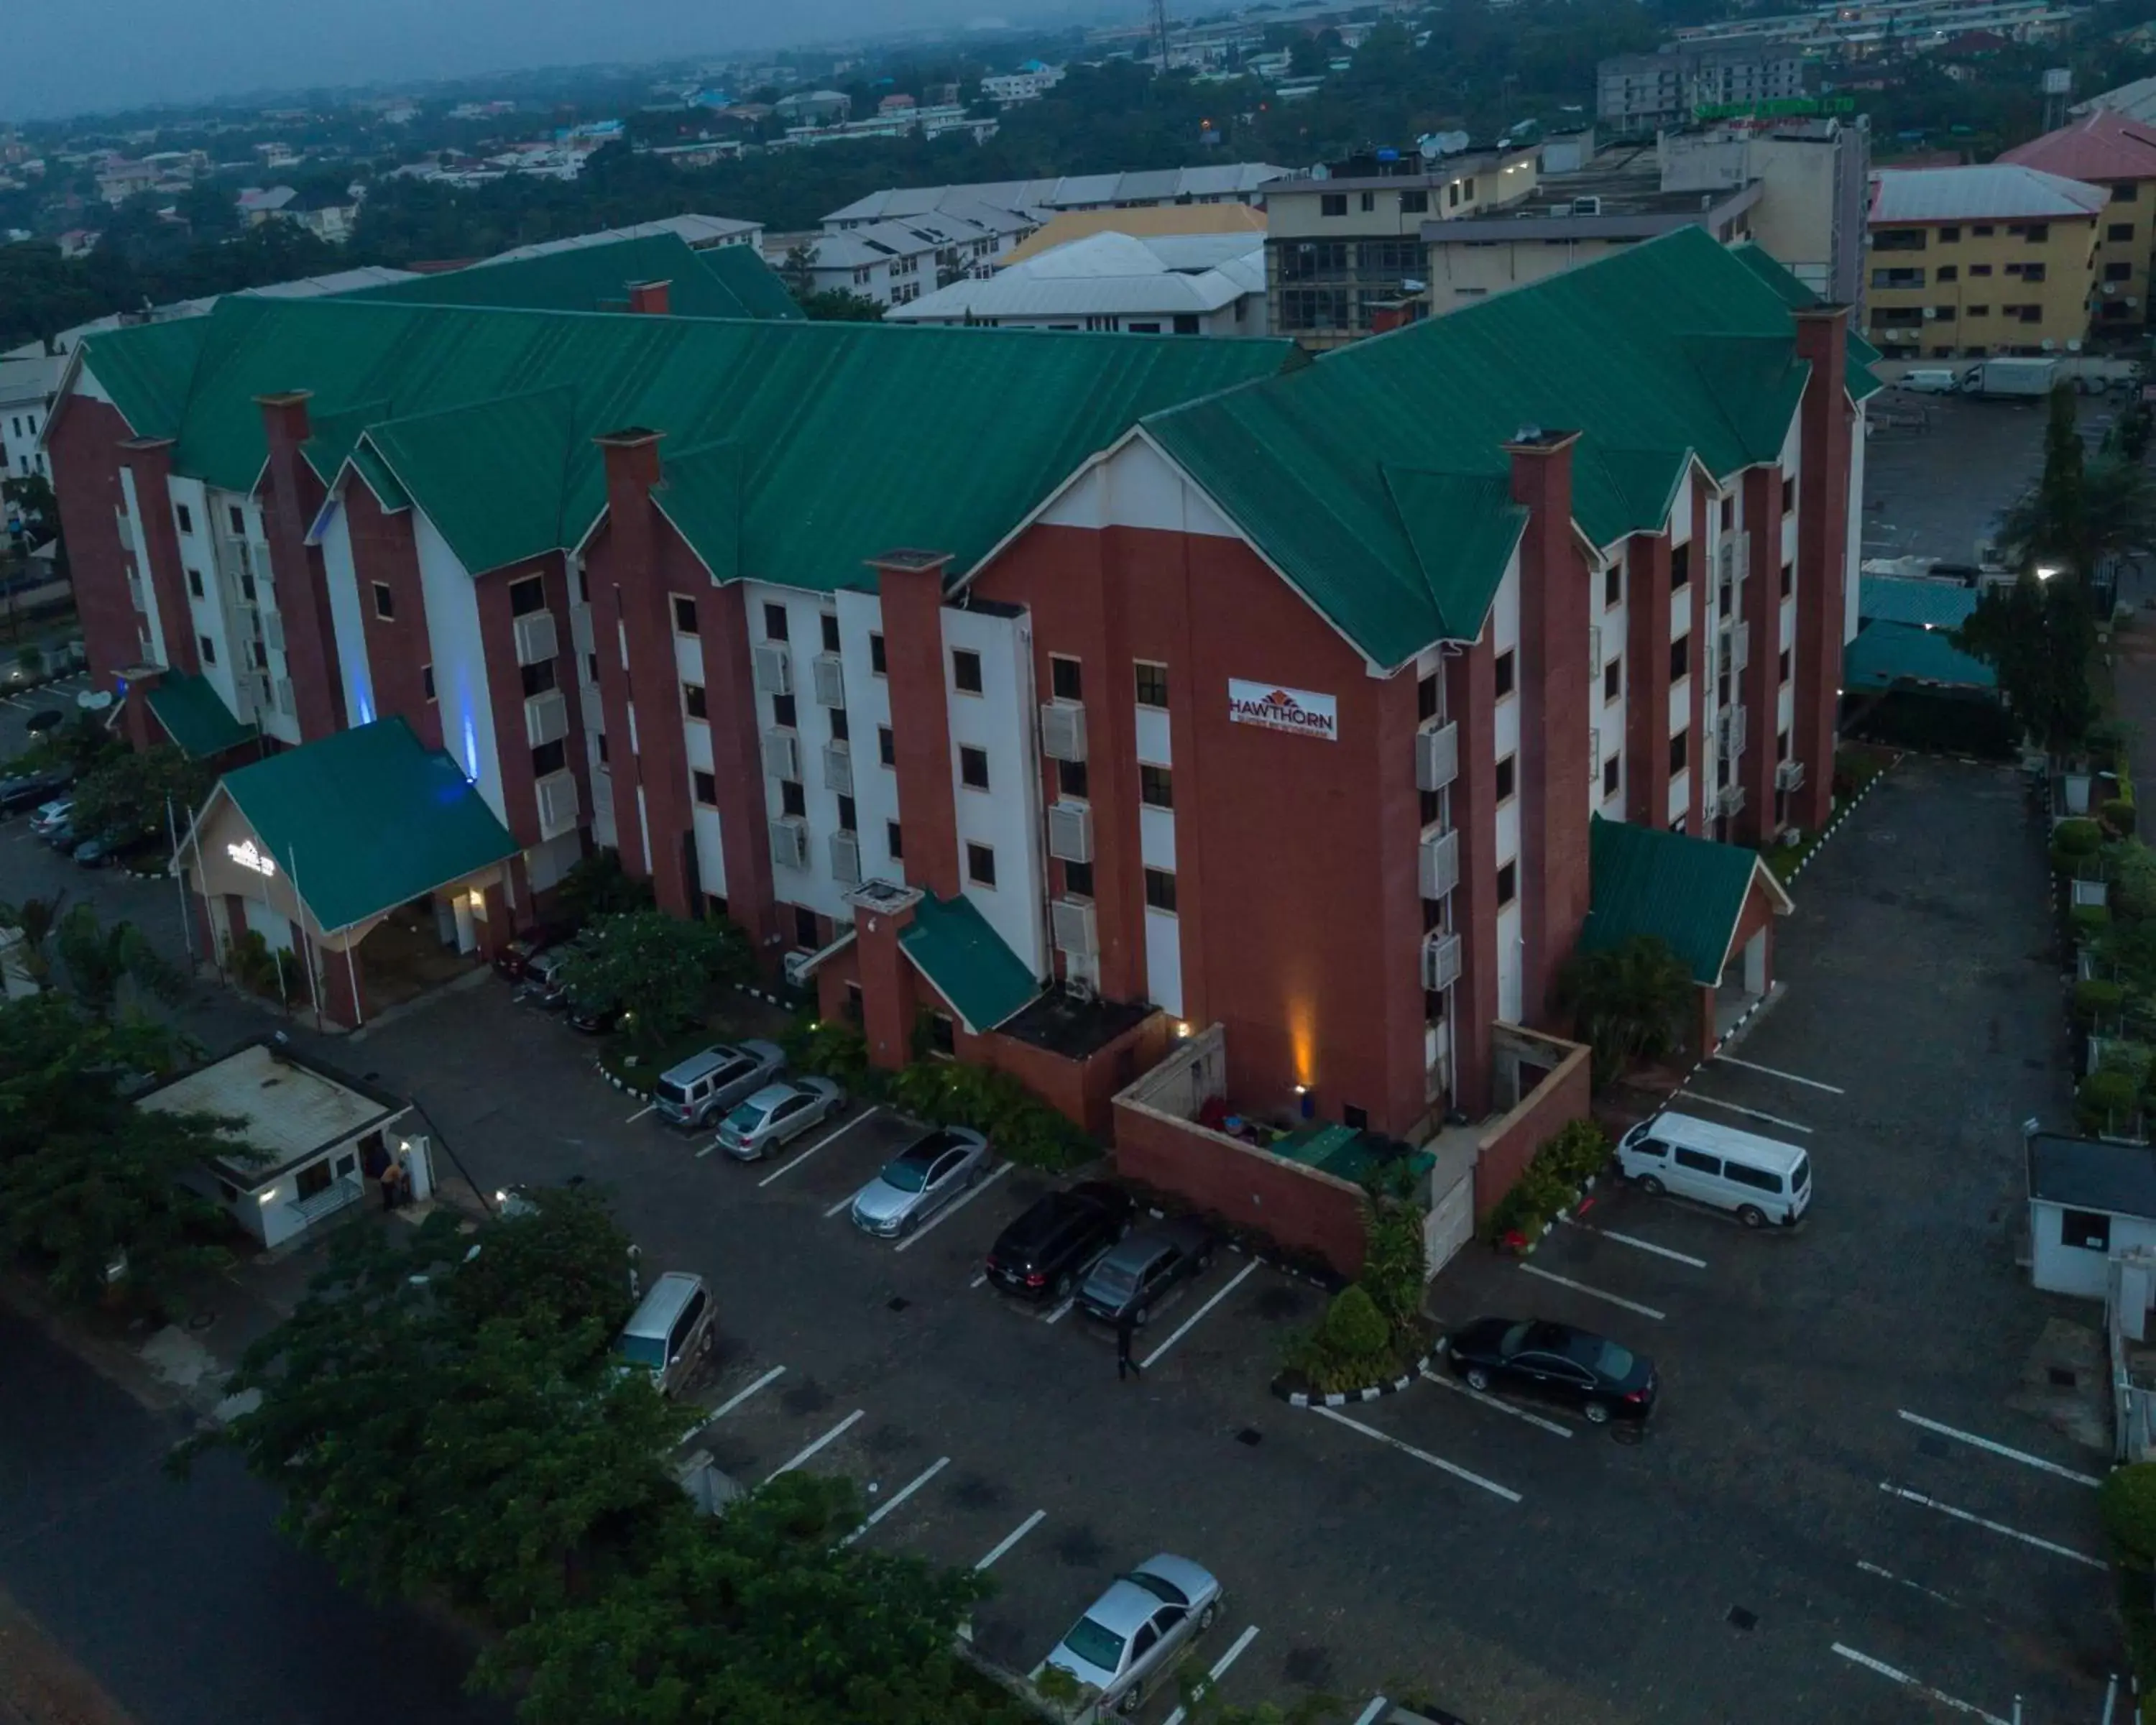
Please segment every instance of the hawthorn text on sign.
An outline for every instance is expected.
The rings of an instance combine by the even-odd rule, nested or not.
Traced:
[[[259,849],[252,839],[242,842],[228,843],[226,848],[230,859],[241,866],[267,877],[274,876],[278,870],[275,861],[270,855]]]
[[[1333,741],[1337,739],[1337,704],[1334,696],[1231,678],[1229,684],[1229,721]]]

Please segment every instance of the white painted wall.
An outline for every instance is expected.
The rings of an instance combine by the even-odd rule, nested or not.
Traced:
[[[1037,978],[1048,974],[1050,963],[1045,928],[1046,874],[1029,620],[947,607],[942,612],[945,682],[949,706],[960,873],[963,892]],[[963,649],[981,655],[983,691],[978,696],[957,691],[952,680],[952,654]],[[986,750],[991,789],[984,793],[961,783],[958,749],[965,745]],[[968,843],[988,844],[995,850],[997,885],[990,890],[972,882],[966,865]]]
[[[1691,536],[1694,487],[1698,480],[1696,466],[1688,462],[1677,486],[1668,524],[1672,546],[1688,544]]]
[[[1244,536],[1213,502],[1147,439],[1137,436],[1084,470],[1040,517],[1046,523],[1093,529],[1120,525],[1233,539]]]
[[[1505,1022],[1517,1023],[1522,1011],[1523,937],[1522,932],[1521,907],[1517,901],[1500,911],[1497,917],[1498,1018]]]
[[[1862,552],[1866,441],[1868,429],[1866,403],[1858,403],[1851,434],[1847,535],[1844,568],[1845,610],[1842,639],[1845,645],[1859,632],[1860,571]]]
[[[141,594],[144,620],[141,628],[147,639],[151,662],[157,666],[170,666],[172,659],[155,583],[150,574],[146,547],[142,547],[129,558]],[[128,515],[134,523],[139,547],[143,547],[145,498],[138,490],[132,468],[124,465],[120,469],[120,480]]]
[[[880,597],[871,593],[842,591],[834,596],[840,630],[840,648],[853,742],[853,763],[863,876],[900,883],[905,879],[903,860],[889,855],[888,824],[903,821],[895,769],[881,765],[878,731],[891,725],[888,682],[874,670],[870,637],[882,631]]]
[[[331,499],[320,518],[319,541],[347,721],[354,726],[372,722],[377,716],[372,690],[372,677],[347,516],[340,497]]]
[[[2108,1254],[2063,1243],[2062,1235],[2064,1206],[2033,1198],[2030,1203],[2032,1250],[2031,1276],[2035,1286],[2041,1290],[2101,1300],[2106,1294]],[[2113,1214],[2109,1230],[2109,1252],[2117,1253],[2138,1247],[2156,1247],[2156,1220]]]
[[[489,691],[474,580],[431,521],[415,505],[413,516],[428,637],[432,647],[435,689],[445,748],[462,766],[496,816],[507,824],[500,762],[501,747],[527,747],[522,734],[506,740],[496,737]]]

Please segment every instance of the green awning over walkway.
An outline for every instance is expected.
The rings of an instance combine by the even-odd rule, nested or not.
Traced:
[[[911,923],[899,934],[899,945],[916,968],[957,1012],[969,1031],[978,1034],[994,1028],[1029,1005],[1040,993],[1041,983],[963,895],[947,901],[925,896],[915,907]]]
[[[1845,650],[1845,686],[1851,690],[1881,690],[1907,683],[1966,691],[1994,691],[1998,684],[1993,667],[1957,648],[1945,629],[1883,621],[1869,623]]]
[[[1787,893],[1753,850],[1599,817],[1592,821],[1590,837],[1591,908],[1578,944],[1584,952],[1610,949],[1638,935],[1657,936],[1676,951],[1700,984],[1717,986],[1754,880],[1763,883],[1779,915],[1791,907]]]
[[[192,758],[208,759],[258,738],[257,726],[238,721],[210,682],[200,675],[172,670],[166,672],[146,698],[151,712],[176,746]]]
[[[393,717],[341,732],[228,773],[213,795],[228,796],[286,876],[319,930],[326,933],[351,927],[516,855],[521,848],[449,754],[425,747],[403,719]]]

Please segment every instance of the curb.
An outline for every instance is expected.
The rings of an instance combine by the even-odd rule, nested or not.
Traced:
[[[1598,1174],[1589,1176],[1573,1199],[1543,1224],[1539,1233],[1514,1255],[1522,1260],[1530,1256],[1560,1222],[1569,1219],[1586,1206],[1585,1201],[1602,1177]]]
[[[783,1009],[793,1010],[796,1003],[760,986],[737,983],[733,985],[736,991]]]
[[[1897,751],[1892,760],[1840,809],[1790,872],[1789,881],[1792,885],[1825,847],[1826,844],[1869,796],[1907,757],[1907,751]]]
[[[1306,1409],[1315,1407],[1336,1408],[1349,1404],[1373,1401],[1407,1389],[1436,1358],[1437,1349],[1435,1346],[1414,1362],[1404,1374],[1389,1382],[1344,1393],[1328,1393],[1313,1396],[1304,1392],[1283,1390],[1276,1379],[1270,1387],[1271,1393],[1292,1407]]]
[[[651,1091],[639,1089],[608,1071],[602,1063],[594,1060],[593,1069],[601,1078],[618,1091],[641,1101],[649,1099]]]

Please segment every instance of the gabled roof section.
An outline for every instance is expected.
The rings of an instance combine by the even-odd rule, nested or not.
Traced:
[[[1424,578],[1433,608],[1430,622],[1436,636],[1470,634],[1480,625],[1525,531],[1529,511],[1512,500],[1507,472],[1470,475],[1432,473],[1389,466],[1383,469],[1384,480]]]
[[[187,317],[134,326],[85,340],[85,360],[136,436],[146,438],[177,436],[197,364],[209,333],[208,319]]]
[[[1583,952],[1609,950],[1637,936],[1652,936],[1665,941],[1685,963],[1696,982],[1708,987],[1717,985],[1740,918],[1755,881],[1761,884],[1780,915],[1792,908],[1787,893],[1757,854],[1748,849],[1596,816],[1590,826],[1590,910],[1578,943]]]
[[[1585,536],[1597,547],[1606,547],[1632,532],[1657,530],[1668,517],[1692,454],[1688,450],[1648,450],[1597,443],[1576,451],[1573,471],[1573,512]]]
[[[743,453],[737,444],[722,441],[662,459],[661,484],[652,493],[654,502],[717,583],[727,583],[740,577]]]
[[[1810,362],[1795,358],[1791,341],[1784,336],[1718,336],[1685,337],[1683,344],[1697,372],[1702,388],[1716,404],[1730,435],[1726,441],[1710,439],[1702,444],[1702,456],[1717,476],[1747,465],[1778,460],[1810,372]]]
[[[1845,649],[1844,683],[1851,689],[1881,690],[1907,683],[1951,689],[1992,691],[1998,686],[1994,667],[1958,647],[1949,630],[1878,620],[1866,624]]]
[[[900,947],[925,977],[959,1014],[969,1032],[980,1034],[1015,1015],[1039,995],[1042,985],[971,902],[963,895],[947,901],[924,896],[915,906],[911,923],[898,936]]]
[[[742,307],[740,316],[798,321],[805,316],[783,280],[764,260],[755,245],[727,244],[692,253],[701,268],[734,296]]]
[[[219,784],[279,864],[321,932],[344,929],[516,855],[517,844],[447,752],[426,748],[400,717],[341,731],[225,774]]]
[[[193,760],[209,759],[258,737],[257,726],[239,722],[208,680],[199,675],[172,670],[167,671],[146,696],[151,712],[176,746]]]
[[[313,414],[311,418],[311,435],[300,447],[300,454],[325,486],[332,485],[346,460],[350,459],[367,426],[396,418],[393,403],[386,398],[360,403],[337,412]]]
[[[1859,615],[1861,619],[1951,630],[1958,629],[1975,612],[1979,596],[1974,589],[1950,581],[1859,573]]]
[[[1793,310],[1803,310],[1824,303],[1821,297],[1757,244],[1748,240],[1730,249],[1732,254],[1779,294]],[[1886,387],[1869,369],[1882,355],[1852,326],[1846,336],[1845,379],[1852,401],[1861,402]]]
[[[565,491],[574,436],[576,393],[568,385],[559,386],[370,426],[354,455],[364,472],[363,452],[373,452],[448,542],[468,572],[476,574],[542,554],[562,544]]]
[[[670,310],[674,316],[733,318],[799,318],[799,309],[752,247],[721,248],[711,253],[696,253],[676,234],[664,232],[423,275],[346,295],[349,299],[405,304],[627,313],[631,283],[669,281]],[[743,255],[721,262],[722,253]]]

